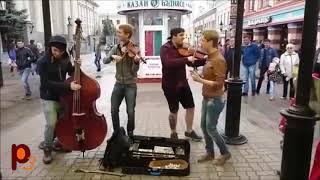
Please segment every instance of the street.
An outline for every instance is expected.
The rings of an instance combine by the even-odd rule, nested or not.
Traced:
[[[44,124],[44,117],[40,103],[39,92],[39,77],[30,75],[30,82],[33,93],[33,99],[29,101],[23,100],[23,88],[19,80],[19,74],[11,77],[8,71],[8,67],[4,64],[3,68],[4,76],[4,86],[1,90],[1,170],[4,179],[96,179],[120,179],[109,175],[76,173],[72,171],[77,168],[98,169],[99,161],[103,156],[106,145],[106,139],[103,144],[94,150],[86,151],[82,159],[82,152],[60,153],[54,154],[54,161],[49,165],[44,165],[42,161],[43,151],[38,148],[39,142],[43,140]],[[149,179],[201,179],[206,180],[210,179],[233,180],[239,179],[244,180],[275,180],[279,179],[275,170],[280,170],[281,154],[279,142],[282,138],[278,130],[278,125],[280,116],[279,110],[289,106],[289,102],[279,99],[282,91],[282,85],[276,86],[277,97],[276,101],[268,101],[269,97],[265,93],[265,82],[260,96],[248,97],[242,101],[240,129],[240,133],[248,138],[248,143],[240,146],[228,146],[232,154],[232,158],[222,167],[216,166],[209,162],[201,164],[197,163],[197,159],[205,152],[204,142],[191,142],[191,174],[186,177],[157,177],[141,175],[128,175],[122,179],[142,180]],[[139,83],[138,88],[136,111],[136,127],[135,134],[149,136],[157,136],[170,137],[167,103],[163,94],[160,83]],[[98,112],[103,113],[107,119],[108,127],[107,139],[112,135],[112,127],[110,109],[110,99],[115,79],[115,64],[103,65],[100,79],[97,79],[101,87],[101,97],[96,101]],[[18,167],[16,171],[11,170],[11,144],[25,144],[30,147],[31,155],[35,157],[35,164],[32,170],[25,170]],[[201,134],[200,123],[200,116],[202,96],[200,84],[194,82],[189,79],[196,106],[196,110],[194,122],[194,129]],[[91,77],[95,78],[97,74],[94,64],[94,54],[82,55],[82,70]],[[185,111],[180,107],[177,132],[180,138],[184,138],[185,125],[184,116]],[[121,125],[126,126],[127,112],[123,101],[120,112]],[[218,126],[220,131],[224,133],[225,108],[220,117]],[[315,134],[320,134],[318,127]]]

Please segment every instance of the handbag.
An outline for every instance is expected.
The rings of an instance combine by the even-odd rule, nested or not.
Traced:
[[[319,116],[320,114],[320,78],[316,76],[315,72],[313,75],[313,87],[311,88],[310,99],[309,105],[311,109],[315,111]]]

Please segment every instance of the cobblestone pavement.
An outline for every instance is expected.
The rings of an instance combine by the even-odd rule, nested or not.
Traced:
[[[44,118],[39,101],[39,96],[35,94],[37,92],[38,80],[35,75],[32,80],[35,91],[33,100],[28,102],[20,100],[19,96],[23,91],[18,79],[14,78],[7,84],[6,89],[1,91],[1,97],[7,101],[1,101],[1,169],[4,179],[28,179],[32,180],[43,179],[91,179],[95,180],[104,179],[129,179],[133,180],[162,179],[182,179],[207,180],[211,179],[230,180],[277,180],[279,178],[274,171],[280,169],[281,153],[279,146],[279,142],[282,138],[278,131],[279,108],[288,107],[288,101],[278,100],[271,102],[268,101],[268,97],[263,94],[255,97],[249,97],[243,100],[241,117],[240,132],[247,137],[249,143],[239,146],[228,146],[232,154],[232,158],[222,167],[213,165],[212,162],[199,164],[195,161],[205,152],[204,147],[204,142],[191,142],[191,172],[189,176],[185,177],[169,177],[167,176],[159,177],[140,175],[128,175],[122,178],[107,175],[74,173],[72,170],[78,168],[97,169],[99,163],[99,159],[103,157],[104,150],[106,146],[106,141],[97,148],[93,150],[85,152],[84,159],[81,152],[61,153],[54,154],[54,161],[49,165],[43,165],[42,160],[43,152],[36,147],[43,138],[44,124]],[[138,89],[136,113],[136,129],[135,134],[151,136],[160,136],[169,137],[170,132],[168,121],[168,108],[159,83],[152,84],[138,84]],[[110,114],[110,98],[114,82],[114,76],[115,70],[114,65],[104,65],[102,72],[101,71],[102,78],[98,80],[101,86],[101,97],[97,101],[97,105],[98,111],[104,114],[108,122],[108,138],[112,132],[112,126]],[[16,171],[11,170],[11,144],[25,144],[29,146],[31,150],[31,154],[35,157],[35,163],[32,170],[24,170],[19,167],[23,166],[19,163]],[[190,81],[196,105],[196,110],[194,124],[194,129],[201,134],[200,124],[201,96],[201,86]],[[93,54],[81,56],[84,61],[82,66],[84,71],[92,77],[96,76],[95,69],[93,62]],[[181,107],[178,118],[178,133],[180,138],[184,138],[183,136],[185,128],[184,115],[184,111]],[[124,102],[120,110],[120,116],[122,125],[126,125],[126,112]],[[218,129],[222,132],[224,131],[225,109],[221,115],[219,120]]]

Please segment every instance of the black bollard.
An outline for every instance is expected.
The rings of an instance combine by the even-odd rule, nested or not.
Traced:
[[[237,145],[245,144],[247,142],[247,138],[244,136],[239,134],[240,122],[241,106],[242,90],[242,86],[244,82],[240,79],[239,75],[240,69],[241,54],[242,34],[243,19],[244,9],[244,0],[237,0],[237,16],[236,23],[235,46],[235,51],[233,60],[232,73],[232,77],[226,80],[228,87],[226,114],[225,131],[224,135],[222,135],[226,143],[226,144]]]
[[[296,180],[308,179],[309,175],[313,139],[315,120],[315,113],[309,108],[310,92],[312,81],[312,77],[311,77],[317,37],[318,17],[320,4],[320,0],[307,0],[305,3],[305,9],[303,29],[301,51],[302,53],[299,68],[296,97],[296,104],[285,110],[282,110],[280,113],[287,118],[287,124],[285,132],[280,179],[283,180],[289,180],[298,179]]]

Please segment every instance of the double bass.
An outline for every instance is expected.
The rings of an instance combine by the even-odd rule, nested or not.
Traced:
[[[65,149],[84,152],[86,150],[90,150],[95,148],[102,144],[106,136],[107,132],[107,124],[104,115],[99,113],[96,108],[96,101],[100,96],[100,87],[97,81],[89,77],[81,71],[80,63],[75,62],[74,65],[75,67],[74,74],[65,81],[69,83],[73,81],[81,85],[81,89],[78,90],[64,96],[61,99],[62,106],[64,107],[64,112],[61,118],[59,118],[55,129],[56,135],[59,141]],[[77,24],[76,31],[76,39],[75,60],[80,60],[81,30],[81,21],[79,18],[74,22]]]

